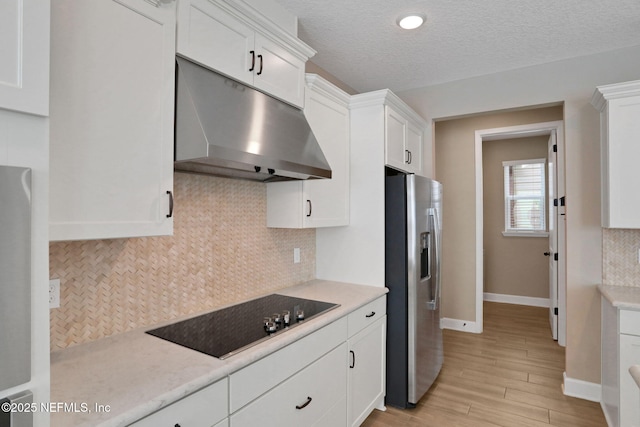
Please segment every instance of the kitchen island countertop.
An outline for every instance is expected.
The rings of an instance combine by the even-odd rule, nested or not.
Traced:
[[[61,402],[60,411],[51,414],[51,427],[80,427],[84,426],[101,427],[124,426],[215,382],[261,358],[327,325],[385,294],[386,288],[317,280],[274,291],[274,293],[341,304],[337,308],[224,360],[218,359],[155,337],[144,332],[160,325],[149,326],[55,352],[51,354],[51,402]],[[162,323],[167,324],[196,315],[192,315]]]
[[[605,285],[598,285],[598,288],[602,295],[615,307],[619,309],[640,310],[640,287],[619,286]]]

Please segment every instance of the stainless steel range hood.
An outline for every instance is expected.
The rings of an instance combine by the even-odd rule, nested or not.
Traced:
[[[177,56],[175,147],[175,170],[262,181],[266,182],[296,179],[331,178],[331,171],[327,161],[301,110],[284,103],[262,93],[183,58]]]

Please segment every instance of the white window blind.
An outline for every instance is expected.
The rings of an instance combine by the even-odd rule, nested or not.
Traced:
[[[545,202],[546,198],[545,185],[545,159],[534,159],[528,160],[503,162],[504,172],[505,218],[505,232],[527,232],[546,231],[545,214]]]

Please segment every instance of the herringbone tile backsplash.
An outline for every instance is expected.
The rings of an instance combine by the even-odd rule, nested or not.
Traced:
[[[61,278],[61,305],[50,312],[52,351],[186,315],[223,306],[312,279],[315,275],[315,230],[270,229],[266,227],[266,185],[261,183],[204,176],[176,173],[174,185],[175,200],[174,235],[169,237],[157,237],[50,243],[50,278]],[[301,248],[301,263],[293,264],[293,247]]]
[[[607,285],[640,287],[640,265],[638,257],[638,252],[640,249],[640,230],[622,229],[603,229],[603,284]]]

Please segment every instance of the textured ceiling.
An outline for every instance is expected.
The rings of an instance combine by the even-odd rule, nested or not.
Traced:
[[[276,0],[299,18],[299,37],[319,52],[311,60],[359,92],[388,88],[398,91],[420,87],[616,49],[640,44],[640,0],[408,0]],[[395,22],[400,13],[418,10],[427,15],[427,24],[417,30],[409,31],[400,29]]]

